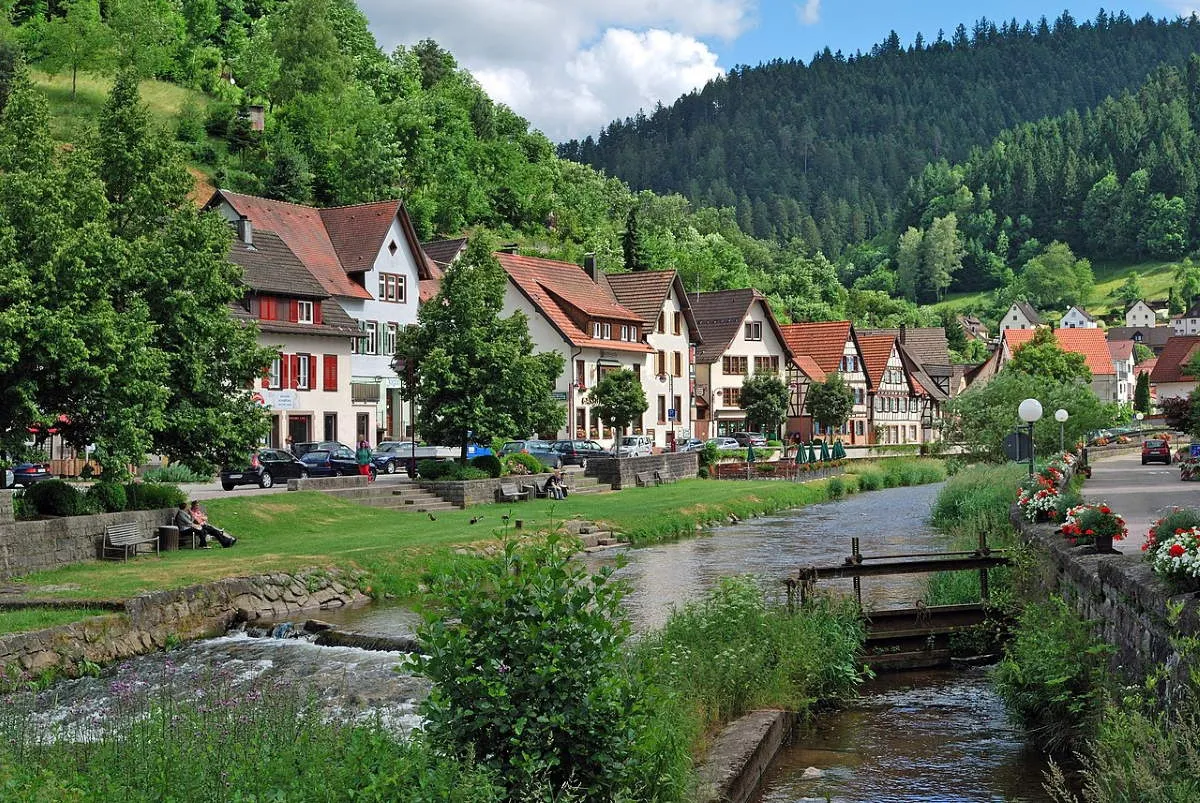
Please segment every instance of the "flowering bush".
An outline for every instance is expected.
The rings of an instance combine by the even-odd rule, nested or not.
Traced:
[[[1035,487],[1027,488],[1023,487],[1018,490],[1017,503],[1027,521],[1033,522],[1038,520],[1039,516],[1052,520],[1057,514],[1057,510],[1060,499],[1058,488],[1039,477],[1039,481]]]
[[[1176,579],[1193,578],[1200,578],[1200,527],[1195,526],[1185,529],[1178,529],[1169,534],[1160,534],[1156,539],[1156,543],[1149,555],[1156,573]]]
[[[1073,507],[1068,510],[1060,532],[1072,539],[1072,543],[1094,543],[1097,538],[1109,536],[1115,541],[1124,539],[1128,533],[1125,521],[1106,504],[1101,503],[1096,505],[1084,504]]]
[[[1188,457],[1180,460],[1178,464],[1180,473],[1180,479],[1184,481],[1195,479],[1200,472],[1200,460]]]
[[[1200,510],[1175,507],[1172,511],[1152,524],[1141,548],[1147,560],[1153,560],[1160,535],[1180,532],[1187,529],[1200,526]]]
[[[1056,487],[1062,485],[1065,475],[1062,467],[1058,464],[1052,462],[1046,466],[1039,472],[1038,476],[1047,483]]]

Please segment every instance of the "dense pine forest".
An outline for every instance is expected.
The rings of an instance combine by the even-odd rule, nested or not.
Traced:
[[[1101,11],[1093,21],[1078,23],[1066,12],[1052,23],[977,21],[970,30],[961,24],[950,37],[921,38],[905,48],[895,33],[867,54],[820,53],[809,63],[779,60],[755,67],[739,67],[669,106],[610,125],[596,137],[560,145],[559,155],[600,168],[638,188],[681,193],[698,204],[734,208],[740,228],[758,238],[788,240],[800,236],[810,248],[836,259],[847,246],[871,239],[890,226],[909,179],[936,160],[959,161],[1010,126],[1073,110],[1083,112],[1125,89],[1135,89],[1162,63],[1182,64],[1200,45],[1200,22],[1194,18],[1166,22]]]

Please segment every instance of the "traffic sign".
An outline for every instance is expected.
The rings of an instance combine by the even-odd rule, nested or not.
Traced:
[[[677,411],[673,408],[667,410],[668,420],[676,420],[677,415]]]

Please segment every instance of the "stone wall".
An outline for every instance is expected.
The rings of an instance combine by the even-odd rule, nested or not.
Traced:
[[[105,526],[132,521],[139,523],[144,530],[152,532],[160,525],[170,523],[175,512],[172,508],[148,511],[132,511],[84,516],[60,517],[0,524],[0,580],[71,564],[93,561],[99,558]]]
[[[10,524],[15,522],[13,507],[13,497],[15,492],[10,489],[5,491],[0,491],[0,525]]]
[[[317,491],[362,488],[368,488],[368,478],[363,475],[350,475],[352,476],[307,478],[301,479],[288,479],[287,484],[288,491],[304,491],[308,490]]]
[[[551,474],[542,474],[460,481],[420,480],[416,483],[423,489],[458,507],[492,503],[496,502],[496,492],[502,486],[514,485],[518,487],[535,484],[542,487]],[[568,489],[575,487],[572,472],[562,472],[563,483]]]
[[[699,465],[699,456],[695,451],[682,453],[665,453],[643,457],[607,458],[588,458],[586,470],[586,475],[595,478],[603,484],[608,484],[615,490],[636,486],[636,473],[658,470],[668,471],[676,478],[697,477]]]
[[[1098,636],[1117,648],[1112,664],[1132,682],[1139,682],[1159,664],[1177,665],[1180,657],[1170,642],[1173,636],[1200,636],[1200,602],[1193,593],[1177,594],[1153,572],[1150,565],[1143,561],[1139,544],[1128,539],[1115,545],[1123,554],[1097,555],[1091,546],[1072,546],[1067,538],[1055,533],[1055,524],[1031,524],[1023,519],[1014,505],[1012,516],[1014,524],[1045,557],[1042,581],[1046,590],[1062,595],[1081,617],[1093,622]],[[1183,615],[1175,626],[1168,623],[1168,605],[1182,604]]]
[[[177,590],[153,592],[126,601],[125,612],[100,616],[44,630],[0,636],[0,670],[14,666],[31,676],[51,668],[70,670],[84,660],[102,664],[161,649],[173,641],[216,636],[225,632],[234,621],[278,617],[302,611],[326,609],[364,603],[368,599],[356,587],[357,577],[326,571],[312,571],[294,574],[276,574],[245,578],[232,578]]]

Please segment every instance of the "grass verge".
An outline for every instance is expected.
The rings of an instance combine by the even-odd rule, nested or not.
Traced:
[[[32,631],[69,623],[92,617],[111,614],[113,611],[90,608],[46,609],[38,608],[25,608],[10,610],[0,610],[0,633],[16,633]]]

